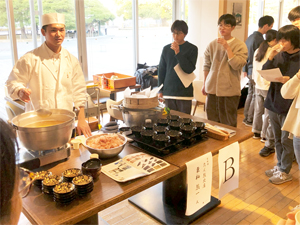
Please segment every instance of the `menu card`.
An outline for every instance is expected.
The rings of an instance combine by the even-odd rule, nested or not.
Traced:
[[[147,154],[145,153],[135,153],[126,156],[118,161],[111,163],[102,167],[102,172],[111,178],[119,182],[125,182],[133,179],[151,174],[169,166],[170,164],[163,160]]]

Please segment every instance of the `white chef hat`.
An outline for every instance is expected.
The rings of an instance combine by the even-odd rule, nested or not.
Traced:
[[[44,25],[55,24],[64,24],[65,26],[65,18],[64,14],[56,13],[50,13],[42,15],[42,28]]]

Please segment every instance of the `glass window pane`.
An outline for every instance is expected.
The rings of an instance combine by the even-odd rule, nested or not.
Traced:
[[[132,0],[85,0],[85,17],[87,41],[87,51],[89,80],[92,80],[92,75],[102,73],[111,72],[115,72],[133,76],[133,32],[132,9]]]
[[[264,15],[268,15],[273,17],[274,18],[274,22],[273,29],[279,29],[279,15],[280,5],[279,0],[265,0]]]
[[[0,117],[5,120],[8,119],[6,112],[5,107],[6,102],[4,98],[5,97],[4,86],[5,88],[5,83],[12,68],[12,54],[9,35],[8,25],[5,1],[1,1],[0,4],[0,53],[1,51],[0,60],[1,75],[0,78]]]
[[[19,58],[27,52],[32,50],[34,47],[32,36],[31,27],[30,7],[29,2],[28,0],[13,0],[14,18],[15,22],[17,45],[18,54],[18,58]]]
[[[292,9],[297,6],[298,6],[298,0],[284,0],[283,5],[283,12],[281,20],[281,24],[282,26],[286,25],[291,24],[291,23],[288,18],[288,14],[290,11]]]
[[[259,10],[259,8],[260,0],[252,0],[250,1],[249,16],[248,32],[248,36],[249,36],[255,31],[258,29]]]
[[[158,65],[159,63],[161,53],[164,46],[172,42],[172,37],[170,28],[172,24],[172,0],[166,0],[162,1],[160,0],[139,0],[138,10],[139,14],[139,59],[140,57],[139,63],[147,63],[147,65]]]

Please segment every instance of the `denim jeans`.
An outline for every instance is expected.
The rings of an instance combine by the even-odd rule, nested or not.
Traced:
[[[248,94],[245,102],[244,109],[244,121],[251,123],[253,122],[254,109],[255,93],[255,84],[254,80],[249,78],[249,74],[248,76],[249,80],[248,85]]]
[[[256,93],[254,111],[253,123],[252,128],[252,132],[256,133],[260,133],[262,138],[266,138],[267,140],[266,144],[265,145],[266,147],[274,149],[274,137],[270,122],[269,121],[269,110],[268,110],[264,107],[264,103],[268,90],[256,89]],[[263,116],[264,114],[264,119],[262,118]]]
[[[271,111],[269,111],[270,122],[273,130],[275,141],[275,149],[278,161],[277,164],[278,167],[281,172],[289,173],[292,167],[293,159],[294,155],[293,140],[288,138],[289,134],[290,133],[286,131],[282,131],[281,128],[282,127],[286,117],[286,115],[281,115]]]
[[[293,139],[294,152],[295,154],[299,169],[300,169],[300,137],[298,137],[294,136]]]

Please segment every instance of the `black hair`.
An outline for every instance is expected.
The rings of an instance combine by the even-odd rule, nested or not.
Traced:
[[[262,27],[267,24],[269,26],[271,26],[274,22],[274,18],[271,16],[266,15],[266,16],[261,17],[259,20],[258,24],[259,28],[263,28]]]
[[[182,31],[186,36],[188,32],[188,27],[185,21],[181,20],[175,20],[171,27],[171,31],[173,34],[175,30],[178,31]]]
[[[0,223],[4,220],[10,217],[11,209],[12,211],[11,201],[10,201],[13,195],[15,183],[16,175],[16,155],[15,147],[16,137],[12,127],[0,118],[0,176]]]
[[[224,22],[224,24],[230,24],[232,26],[236,26],[236,18],[231,14],[225,14],[221,16],[218,20],[218,26],[223,20]]]
[[[260,45],[258,49],[257,53],[255,57],[256,61],[261,62],[262,59],[264,58],[267,51],[269,47],[268,42],[270,42],[274,40],[275,38],[276,40],[277,31],[272,29],[271,29],[266,32],[266,38]]]
[[[42,28],[46,33],[46,29],[48,25],[44,25]]]
[[[300,32],[299,28],[293,25],[287,25],[282,27],[278,30],[278,31],[276,39],[278,41],[282,39],[284,39],[290,41],[294,48],[294,49],[299,48],[300,48]]]
[[[295,19],[300,19],[300,6],[297,6],[291,10],[288,15],[288,18],[291,22],[297,20]]]

